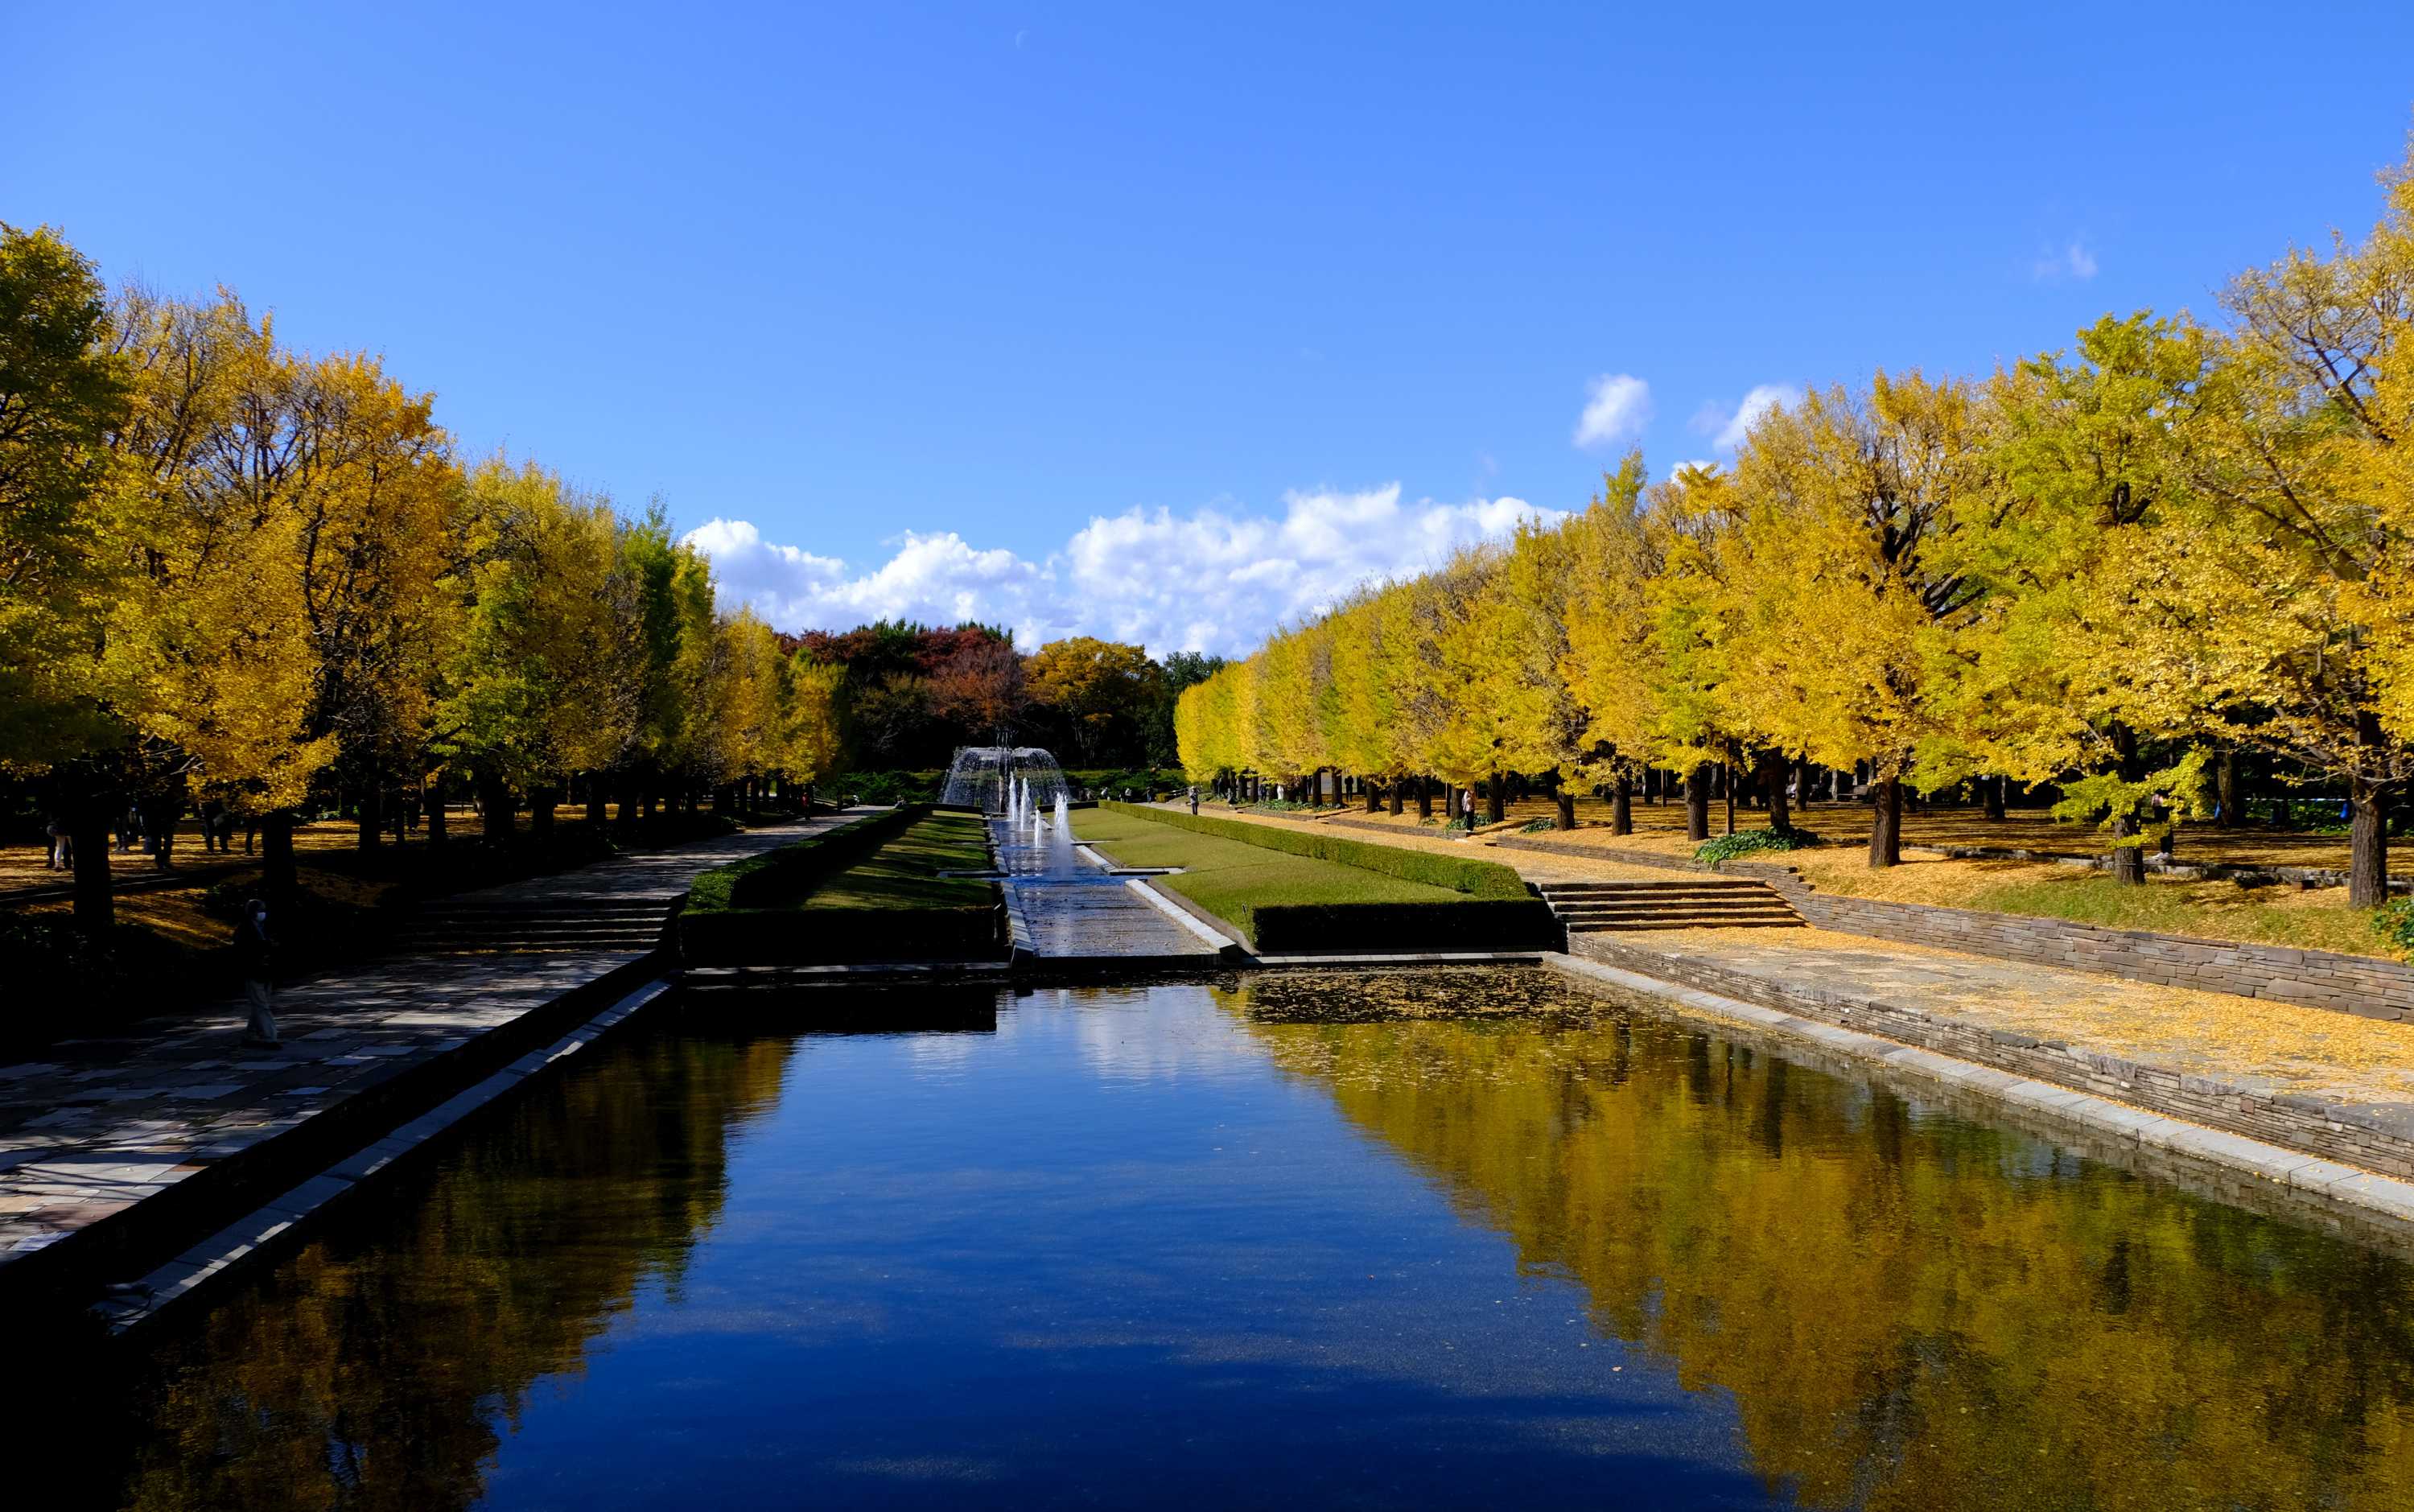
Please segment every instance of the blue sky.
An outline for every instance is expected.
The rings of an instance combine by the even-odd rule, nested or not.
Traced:
[[[1364,576],[1408,571],[1527,510],[1579,507],[1622,443],[1639,439],[1656,472],[1707,457],[1747,395],[1915,365],[1967,372],[2049,345],[2105,310],[2210,306],[2228,274],[2377,215],[2374,172],[2402,156],[2414,104],[2414,5],[2000,7],[1969,20],[1946,7],[336,7],[21,5],[0,101],[0,219],[57,225],[109,272],[181,292],[231,284],[304,347],[378,349],[475,454],[504,445],[633,505],[659,492],[741,595],[787,626],[896,613],[1005,619],[1031,640],[1076,630],[1232,651]]]

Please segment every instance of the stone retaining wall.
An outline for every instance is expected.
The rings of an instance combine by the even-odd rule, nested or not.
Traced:
[[[2414,1104],[2339,1105],[2288,1093],[2267,1094],[2230,1083],[1974,1025],[1914,1007],[1723,968],[1601,935],[1580,935],[1570,941],[1571,953],[1653,978],[1849,1028],[2350,1165],[2402,1177],[2414,1177]]]
[[[1503,839],[1498,845],[1679,871],[1713,871],[1766,881],[1814,926],[1856,935],[2163,984],[2196,988],[2396,1021],[2414,1020],[2414,967],[2379,959],[2326,951],[2117,929],[2061,920],[1859,898],[1818,891],[1787,864],[1736,861],[1716,867],[1647,852],[1555,846],[1524,839]]]

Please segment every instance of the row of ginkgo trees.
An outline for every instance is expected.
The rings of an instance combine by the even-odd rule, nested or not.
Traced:
[[[1512,772],[1611,792],[1618,824],[1644,771],[1730,762],[1771,774],[1796,759],[1869,773],[1874,802],[1870,864],[1896,862],[1905,786],[1932,793],[1985,773],[2060,786],[2063,813],[2107,816],[2119,876],[2142,877],[2140,842],[2171,818],[2209,809],[2208,765],[2217,752],[2261,752],[2282,770],[2345,788],[2352,810],[2351,900],[2371,906],[2385,897],[2388,807],[2414,766],[2414,161],[2384,177],[2388,208],[2372,235],[2240,276],[2223,294],[2223,320],[2110,316],[2079,334],[2076,351],[2036,356],[1978,380],[1881,373],[1863,388],[1823,388],[1758,418],[1729,468],[1690,467],[1654,485],[1631,455],[1584,512],[1459,555],[1430,575],[1369,590],[1185,694],[1176,715],[1182,758],[1191,774],[1342,771],[1378,786],[1429,773],[1461,786]]]
[[[259,821],[271,891],[291,889],[296,811],[332,801],[356,806],[364,846],[375,843],[380,802],[444,785],[479,793],[489,830],[508,833],[523,802],[541,830],[574,777],[596,820],[617,796],[623,817],[780,775],[808,783],[838,757],[833,693],[840,672],[793,654],[753,615],[716,613],[709,563],[676,539],[659,507],[633,518],[535,465],[461,459],[431,406],[366,354],[297,352],[230,293],[197,302],[105,289],[92,264],[52,231],[0,227],[0,771],[35,780],[76,841],[76,919],[90,929],[111,922],[107,829],[132,802],[210,803]]]

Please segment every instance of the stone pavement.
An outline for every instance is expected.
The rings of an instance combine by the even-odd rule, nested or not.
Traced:
[[[357,1093],[462,1045],[645,956],[601,951],[390,959],[291,984],[280,991],[277,1010],[284,1045],[272,1051],[243,1046],[244,1006],[231,999],[201,1013],[148,1021],[112,1038],[62,1040],[36,1062],[0,1066],[0,1267],[77,1233],[338,1106]],[[667,910],[695,875],[842,822],[833,816],[604,861],[577,871],[517,882],[463,897],[504,900],[658,899]]]
[[[1993,959],[1815,929],[1785,931],[1699,929],[1623,934],[1616,943],[1665,959],[1673,968],[1694,963],[1777,985],[1800,985],[1840,996],[1906,1005],[2002,1036],[2060,1043],[2227,1082],[2260,1093],[2290,1093],[2332,1102],[2403,1105],[2414,1101],[2414,1028],[2344,1013],[2186,988],[2154,986],[2082,971]]]

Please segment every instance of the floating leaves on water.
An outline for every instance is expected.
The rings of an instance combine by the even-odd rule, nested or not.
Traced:
[[[1269,973],[1244,980],[1236,989],[1217,992],[1219,1001],[1259,1023],[1346,1024],[1442,1019],[1513,1019],[1541,1024],[1590,1026],[1618,1013],[1616,1008],[1575,989],[1549,969],[1490,966],[1389,970]]]

